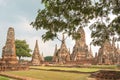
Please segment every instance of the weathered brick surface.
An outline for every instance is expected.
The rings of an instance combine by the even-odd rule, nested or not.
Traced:
[[[106,39],[104,43],[102,45],[98,52],[98,55],[96,57],[96,64],[103,64],[101,65],[105,64],[110,65],[116,64],[120,64],[120,51],[119,47],[116,47],[114,38],[113,37],[112,43],[108,40]]]
[[[60,49],[55,48],[55,52],[53,58],[53,62],[60,63],[58,64],[63,64],[67,62],[65,61],[70,61],[70,51],[68,51],[65,41],[64,35],[63,34],[63,38],[61,42],[62,42]]]
[[[81,27],[80,27],[77,32],[80,34],[80,39],[77,39],[75,43],[75,46],[73,47],[73,51],[71,55],[71,60],[74,61],[81,61],[82,60],[83,61],[84,60],[93,58],[91,47],[89,51],[88,47],[86,43],[85,34],[85,33],[84,29]],[[84,64],[84,63],[83,62],[83,64]]]
[[[19,64],[17,58],[16,54],[15,39],[15,35],[14,28],[10,27],[8,30],[7,35],[6,43],[4,47],[3,46],[2,55],[2,59],[0,59],[0,71],[17,70],[27,70],[29,67],[27,65],[23,65]]]
[[[90,77],[95,78],[98,80],[120,80],[120,71],[112,71],[100,70],[100,71],[93,73],[92,73]]]
[[[41,65],[44,60],[44,57],[41,55],[40,54],[39,50],[38,41],[36,39],[36,42],[33,54],[32,56],[31,65]]]

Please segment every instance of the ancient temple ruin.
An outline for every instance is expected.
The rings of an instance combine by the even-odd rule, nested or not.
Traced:
[[[57,49],[57,45],[56,45],[53,58],[53,62],[62,63],[67,63],[65,62],[70,61],[70,54],[66,46],[65,41],[64,35],[63,34],[62,43],[60,49]]]
[[[119,47],[116,47],[115,45],[115,41],[113,37],[112,44],[111,44],[109,40],[106,40],[101,47],[98,52],[98,55],[96,57],[96,64],[111,64],[109,65],[114,64],[119,64],[120,62],[120,52]]]
[[[63,38],[62,43],[60,49],[57,49],[57,44],[55,47],[54,55],[52,61],[54,62],[58,62],[56,63],[61,62],[67,64],[83,64],[81,65],[86,64],[111,64],[109,65],[114,64],[120,64],[120,49],[118,43],[116,48],[115,41],[115,39],[113,38],[111,43],[109,40],[107,40],[105,41],[99,50],[98,53],[95,54],[95,57],[93,57],[92,48],[91,50],[91,46],[90,44],[89,49],[86,43],[85,37],[85,33],[83,28],[81,27],[80,27],[77,32],[80,34],[80,39],[77,39],[73,48],[73,51],[71,55],[67,48],[65,42],[64,35]]]
[[[2,58],[1,63],[6,64],[17,64],[18,62],[16,55],[15,41],[15,35],[14,30],[11,26],[8,30],[6,43],[2,50]]]
[[[81,27],[80,27],[77,32],[80,34],[80,39],[77,39],[75,43],[75,46],[73,47],[73,51],[71,55],[71,60],[74,61],[84,61],[84,60],[93,58],[92,53],[91,46],[89,51],[87,44],[86,46],[85,34],[84,29]]]
[[[7,39],[5,45],[2,50],[2,59],[0,61],[0,71],[13,70],[25,70],[29,68],[27,65],[23,65],[19,64],[16,56],[16,52],[15,41],[15,37],[14,28],[10,27],[8,30],[7,35]]]
[[[36,42],[33,54],[32,56],[31,65],[41,65],[41,64],[44,60],[43,56],[41,55],[40,54],[38,45],[38,41],[36,39]]]

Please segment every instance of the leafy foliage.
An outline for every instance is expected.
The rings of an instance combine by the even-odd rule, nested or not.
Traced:
[[[42,37],[45,41],[48,40],[52,39],[53,40],[57,35],[58,37],[57,33],[60,32],[67,33],[69,37],[71,35],[72,35],[73,39],[76,33],[76,28],[77,30],[79,26],[84,26],[90,21],[88,20],[93,18],[93,14],[91,14],[94,8],[93,7],[91,3],[91,0],[42,0],[42,3],[45,4],[45,9],[41,10],[38,11],[38,14],[34,22],[31,23],[36,30],[40,29],[44,29],[47,30],[45,34]]]
[[[20,61],[21,57],[31,57],[31,53],[30,55],[31,49],[30,50],[29,46],[26,42],[25,40],[17,40],[15,41],[16,47],[16,54],[19,58]]]
[[[77,39],[79,37],[77,33],[77,31],[78,27],[83,26],[81,27],[87,26],[90,20],[95,19],[96,19],[96,22],[91,25],[90,28],[92,32],[91,36],[93,39],[92,43],[95,45],[100,45],[106,40],[104,39],[109,39],[110,41],[110,37],[116,35],[120,36],[120,0],[42,0],[42,2],[45,6],[46,7],[42,10],[39,10],[36,18],[34,22],[31,23],[32,26],[37,30],[41,29],[45,29],[46,31],[46,33],[42,35],[43,40],[46,41],[51,39],[52,40],[56,37],[57,37],[59,32],[66,33],[69,35],[67,36],[71,36],[74,38],[72,39]],[[112,14],[112,15],[116,15],[116,19],[111,22],[110,21],[110,17],[108,16]]]
[[[110,35],[113,36],[114,34],[114,33],[111,27],[105,25],[105,23],[100,22],[96,22],[90,26],[90,30],[92,31],[91,36],[93,39],[92,41],[93,45],[97,45],[101,46],[105,41],[106,39],[109,40],[110,40]]]
[[[98,45],[101,46],[104,42],[106,39],[110,40],[110,38],[116,35],[120,36],[120,16],[119,18],[120,11],[119,13],[120,9],[120,6],[117,4],[120,4],[120,1],[118,0],[100,0],[97,2],[95,2],[95,14],[96,22],[94,23],[90,26],[90,30],[92,31],[91,36],[93,38],[92,42],[94,45]],[[113,14],[117,16],[112,22],[109,21],[110,19],[109,15],[112,14],[113,16]]]
[[[120,35],[120,16],[117,17],[113,20],[109,26],[112,28],[113,26],[114,28],[113,27],[114,30],[112,31],[116,31],[117,34]]]
[[[99,16],[101,15],[101,16],[103,15],[106,14],[106,16],[108,16],[108,14],[110,14],[111,12],[116,15],[120,14],[120,0],[94,0],[95,1],[95,4],[96,5],[95,8],[97,10],[96,13],[98,13],[101,14]],[[98,16],[98,15],[97,16]]]

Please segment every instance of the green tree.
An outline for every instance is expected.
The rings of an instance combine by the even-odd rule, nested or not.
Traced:
[[[115,32],[115,30],[117,34],[120,35],[120,16],[116,17],[109,25],[111,27],[113,27],[113,31]],[[120,37],[119,38],[120,40]]]
[[[95,15],[96,21],[90,26],[91,32],[92,30],[91,37],[93,38],[92,43],[95,45],[99,45],[99,46],[103,44],[106,39],[111,40],[111,38],[115,36],[116,35],[118,35],[119,37],[116,39],[118,40],[120,39],[120,1],[118,0],[102,0],[98,1],[94,0],[95,1],[97,1],[93,3],[95,3]],[[116,15],[116,17],[111,23],[110,21],[110,17],[112,17],[108,15]]]
[[[46,56],[45,59],[45,61],[51,62],[52,60],[52,56]]]
[[[67,33],[69,37],[70,36],[71,36],[75,39],[78,37],[76,32],[78,28],[78,27],[83,26],[81,27],[87,26],[90,20],[95,19],[96,19],[96,22],[91,25],[90,28],[92,32],[91,37],[92,35],[93,41],[93,42],[95,45],[99,45],[102,44],[101,41],[101,39],[103,43],[105,40],[106,39],[110,39],[110,37],[116,35],[117,33],[120,37],[119,31],[120,33],[120,0],[42,0],[42,4],[46,5],[44,6],[46,7],[42,10],[39,10],[36,18],[34,22],[31,23],[34,29],[35,28],[37,30],[41,29],[45,29],[46,31],[46,33],[42,35],[42,37],[44,41],[52,39],[53,40],[56,36],[57,38],[59,32]],[[111,14],[116,15],[117,17],[117,19],[116,19],[111,22],[109,16]],[[107,31],[107,33],[104,32]],[[118,27],[113,27],[116,26]],[[106,24],[107,22],[107,26]],[[99,31],[100,30],[102,31]],[[94,35],[95,34],[97,35]]]
[[[18,57],[20,61],[21,57],[31,57],[31,53],[30,55],[31,49],[30,50],[29,46],[26,42],[25,40],[15,40],[16,50],[16,54]]]
[[[100,46],[107,40],[109,40],[110,41],[112,36],[113,38],[115,34],[114,33],[113,29],[105,24],[106,23],[98,21],[94,23],[90,26],[90,30],[93,31],[91,33],[92,41],[93,45],[98,46],[96,45]]]
[[[90,13],[92,13],[94,9],[94,8],[91,2],[91,0],[42,0],[42,2],[45,6],[45,9],[41,10],[38,11],[38,14],[34,22],[31,23],[36,30],[41,29],[45,29],[46,31],[46,33],[42,35],[42,37],[44,41],[52,39],[52,40],[56,37],[57,37],[59,32],[66,33],[69,35],[67,36],[72,36],[73,38],[77,38],[76,35],[78,35],[76,32],[79,26],[85,26],[89,21],[89,19],[92,19],[94,15]]]

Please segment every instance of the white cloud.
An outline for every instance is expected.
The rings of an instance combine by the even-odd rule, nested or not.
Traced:
[[[32,50],[34,49],[35,43],[37,39],[39,43],[40,54],[41,53],[42,54],[43,52],[44,56],[50,55],[53,55],[54,50],[55,42],[51,41],[47,41],[46,43],[43,42],[41,36],[42,35],[44,31],[40,30],[41,31],[37,31],[33,28],[32,27],[30,24],[29,26],[30,22],[26,17],[18,16],[18,17],[20,20],[20,22],[16,24],[14,28],[15,28],[16,39],[26,40]]]
[[[0,6],[6,6],[7,5],[7,1],[6,3],[7,0],[0,0]]]
[[[29,18],[28,20],[27,18],[22,16],[18,16],[18,19],[22,22],[20,22],[16,25],[20,26],[18,27],[23,29],[21,30],[29,31],[33,31],[33,29],[31,25],[30,24]]]

